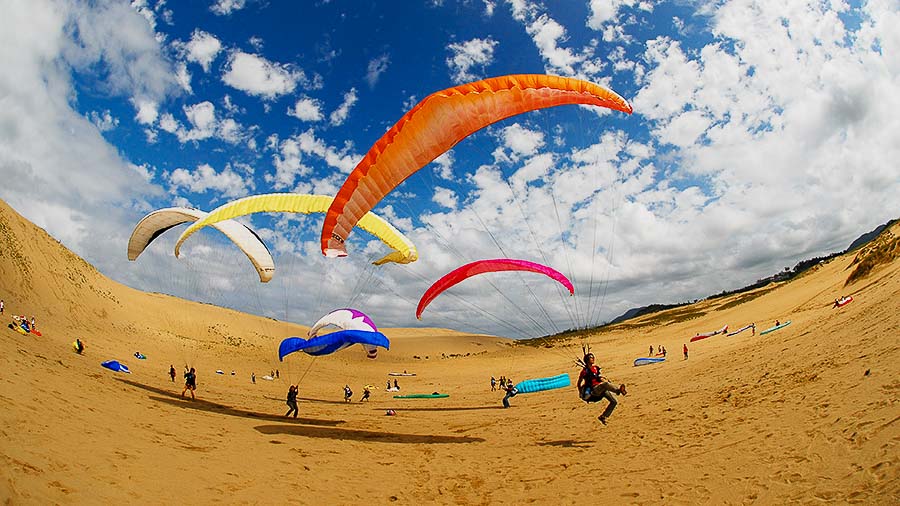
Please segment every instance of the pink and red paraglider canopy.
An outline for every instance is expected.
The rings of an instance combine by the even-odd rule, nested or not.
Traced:
[[[417,319],[421,319],[422,312],[427,305],[445,290],[472,276],[484,273],[504,271],[525,271],[543,274],[554,279],[566,287],[571,295],[574,294],[574,287],[567,277],[552,268],[536,263],[524,260],[512,259],[491,259],[476,261],[462,266],[445,275],[428,288],[419,301],[416,312]]]

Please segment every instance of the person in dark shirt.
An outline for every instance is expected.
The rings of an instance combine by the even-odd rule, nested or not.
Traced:
[[[196,374],[195,370],[192,366],[189,371],[184,374],[185,382],[185,386],[182,392],[182,397],[184,397],[186,391],[190,390],[192,401],[196,398],[194,392],[196,389]]]
[[[298,393],[298,387],[294,385],[290,385],[287,397],[286,403],[290,408],[284,417],[289,417],[293,412],[293,417],[297,419],[298,411],[297,399]]]
[[[344,390],[344,398],[345,402],[351,402],[351,400],[353,393],[349,386],[350,385],[345,385]]]
[[[504,408],[510,408],[509,399],[518,394],[518,391],[513,384],[512,380],[508,379],[506,381],[506,386],[502,389],[506,392],[502,401]]]

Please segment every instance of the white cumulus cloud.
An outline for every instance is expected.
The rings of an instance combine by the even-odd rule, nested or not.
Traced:
[[[446,61],[452,75],[453,80],[458,83],[477,80],[479,77],[474,68],[484,69],[493,62],[494,52],[498,42],[489,37],[484,39],[475,38],[461,43],[453,43],[448,46],[451,55]]]
[[[302,75],[288,66],[275,63],[260,56],[239,51],[235,51],[231,55],[222,79],[228,85],[252,95],[271,99],[292,92],[296,87]]]

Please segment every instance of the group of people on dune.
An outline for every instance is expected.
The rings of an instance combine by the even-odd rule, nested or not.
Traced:
[[[40,335],[37,331],[37,328],[35,316],[33,314],[29,319],[24,315],[12,315],[13,322],[8,325],[9,328],[19,327],[26,333],[33,333]],[[0,298],[0,315],[3,315],[5,311],[5,301]]]

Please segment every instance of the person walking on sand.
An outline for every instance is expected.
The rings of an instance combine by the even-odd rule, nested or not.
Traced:
[[[586,353],[583,358],[583,362],[584,366],[581,372],[576,386],[582,399],[586,402],[591,403],[606,399],[609,403],[605,410],[598,418],[601,423],[606,425],[608,419],[617,405],[617,399],[611,394],[622,395],[626,395],[626,389],[624,384],[620,384],[618,388],[611,384],[601,373],[601,368],[594,363],[596,357],[591,353]]]
[[[388,379],[386,383],[386,390],[388,391],[392,390],[390,389],[392,388],[390,379]]]
[[[496,391],[497,382],[495,378],[495,377],[492,376],[490,381],[491,387],[491,391]]]
[[[293,417],[297,419],[298,411],[297,399],[298,393],[298,387],[294,385],[290,385],[287,395],[286,403],[290,408],[284,417],[289,417],[293,412]]]
[[[182,392],[181,396],[184,397],[186,391],[190,390],[192,401],[196,398],[194,392],[196,389],[196,374],[195,370],[192,366],[184,376],[185,378],[185,386]]]
[[[397,379],[394,379],[394,385],[393,383],[394,388],[398,391],[400,390]]]
[[[368,401],[370,396],[370,390],[368,386],[364,386],[364,391],[362,397],[359,402]]]
[[[171,378],[171,381],[174,382],[176,377],[176,371],[173,364],[172,366],[170,363],[170,367],[169,374]]]
[[[506,385],[504,389],[506,393],[502,401],[504,408],[510,408],[509,399],[517,395],[518,391],[513,384],[512,379],[506,379]]]
[[[688,358],[688,348],[685,342],[683,345],[683,350],[684,360],[687,360]]]
[[[345,385],[344,390],[344,398],[345,402],[351,402],[351,400],[353,393],[349,386],[350,385]]]

